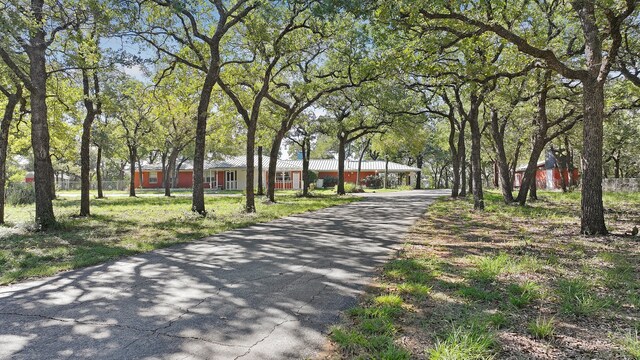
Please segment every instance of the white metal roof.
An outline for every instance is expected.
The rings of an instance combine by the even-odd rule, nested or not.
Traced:
[[[233,156],[227,157],[221,160],[213,160],[205,161],[204,169],[242,169],[246,168],[246,156]],[[310,159],[309,169],[312,171],[338,171],[338,159]],[[283,171],[288,170],[302,170],[302,160],[287,160],[277,159],[277,170]],[[363,161],[361,165],[361,171],[372,171],[385,172],[385,161]],[[418,168],[389,161],[388,166],[388,172],[416,172],[421,170]],[[345,163],[345,171],[357,171],[358,165],[358,161],[348,160]],[[162,171],[162,164],[147,164],[143,166],[143,170]],[[189,161],[182,164],[181,171],[192,170],[194,165]],[[263,169],[268,169],[270,157],[263,155]],[[255,167],[257,167],[258,156],[254,157]]]

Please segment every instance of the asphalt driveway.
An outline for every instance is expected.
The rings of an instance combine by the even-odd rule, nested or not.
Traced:
[[[368,195],[364,201],[295,216],[224,233],[194,242],[83,269],[62,273],[57,276],[0,288],[0,358],[33,359],[89,358],[94,359],[280,359],[313,357],[327,344],[326,333],[330,325],[338,322],[341,311],[354,305],[365,284],[399,245],[405,232],[435,198],[447,194],[439,191],[412,191]]]

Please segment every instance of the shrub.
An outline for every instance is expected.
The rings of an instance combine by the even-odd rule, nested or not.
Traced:
[[[34,184],[30,183],[16,183],[11,185],[7,188],[6,195],[6,202],[11,205],[17,205],[30,204],[35,203],[35,191]]]
[[[348,193],[359,193],[364,192],[361,186],[359,186],[354,183],[345,183],[345,192]]]
[[[324,188],[332,188],[336,186],[338,182],[338,179],[334,177],[325,177],[327,178],[323,178],[323,184]]]
[[[369,175],[362,180],[362,183],[368,188],[377,189],[382,188],[383,184],[384,181],[382,176],[376,175]]]

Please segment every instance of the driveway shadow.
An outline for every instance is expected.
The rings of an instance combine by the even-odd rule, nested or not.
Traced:
[[[311,357],[324,345],[326,329],[338,320],[341,311],[354,305],[364,285],[368,283],[376,267],[381,266],[399,244],[406,230],[424,211],[429,203],[446,192],[415,191],[368,197],[360,202],[290,217],[220,234],[200,240],[92,267],[66,272],[54,277],[0,288],[0,358],[36,359],[83,358],[115,359],[148,358],[281,359]]]

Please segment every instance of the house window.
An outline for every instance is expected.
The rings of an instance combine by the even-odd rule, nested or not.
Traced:
[[[150,172],[149,175],[149,183],[152,184],[157,184],[158,182],[158,173],[156,172]]]
[[[205,178],[205,183],[214,184],[216,184],[217,180],[216,176],[217,176],[216,172],[210,172],[212,171],[208,172],[206,177]]]
[[[287,182],[291,181],[291,173],[289,172],[277,172],[276,175],[276,181],[283,182]]]

